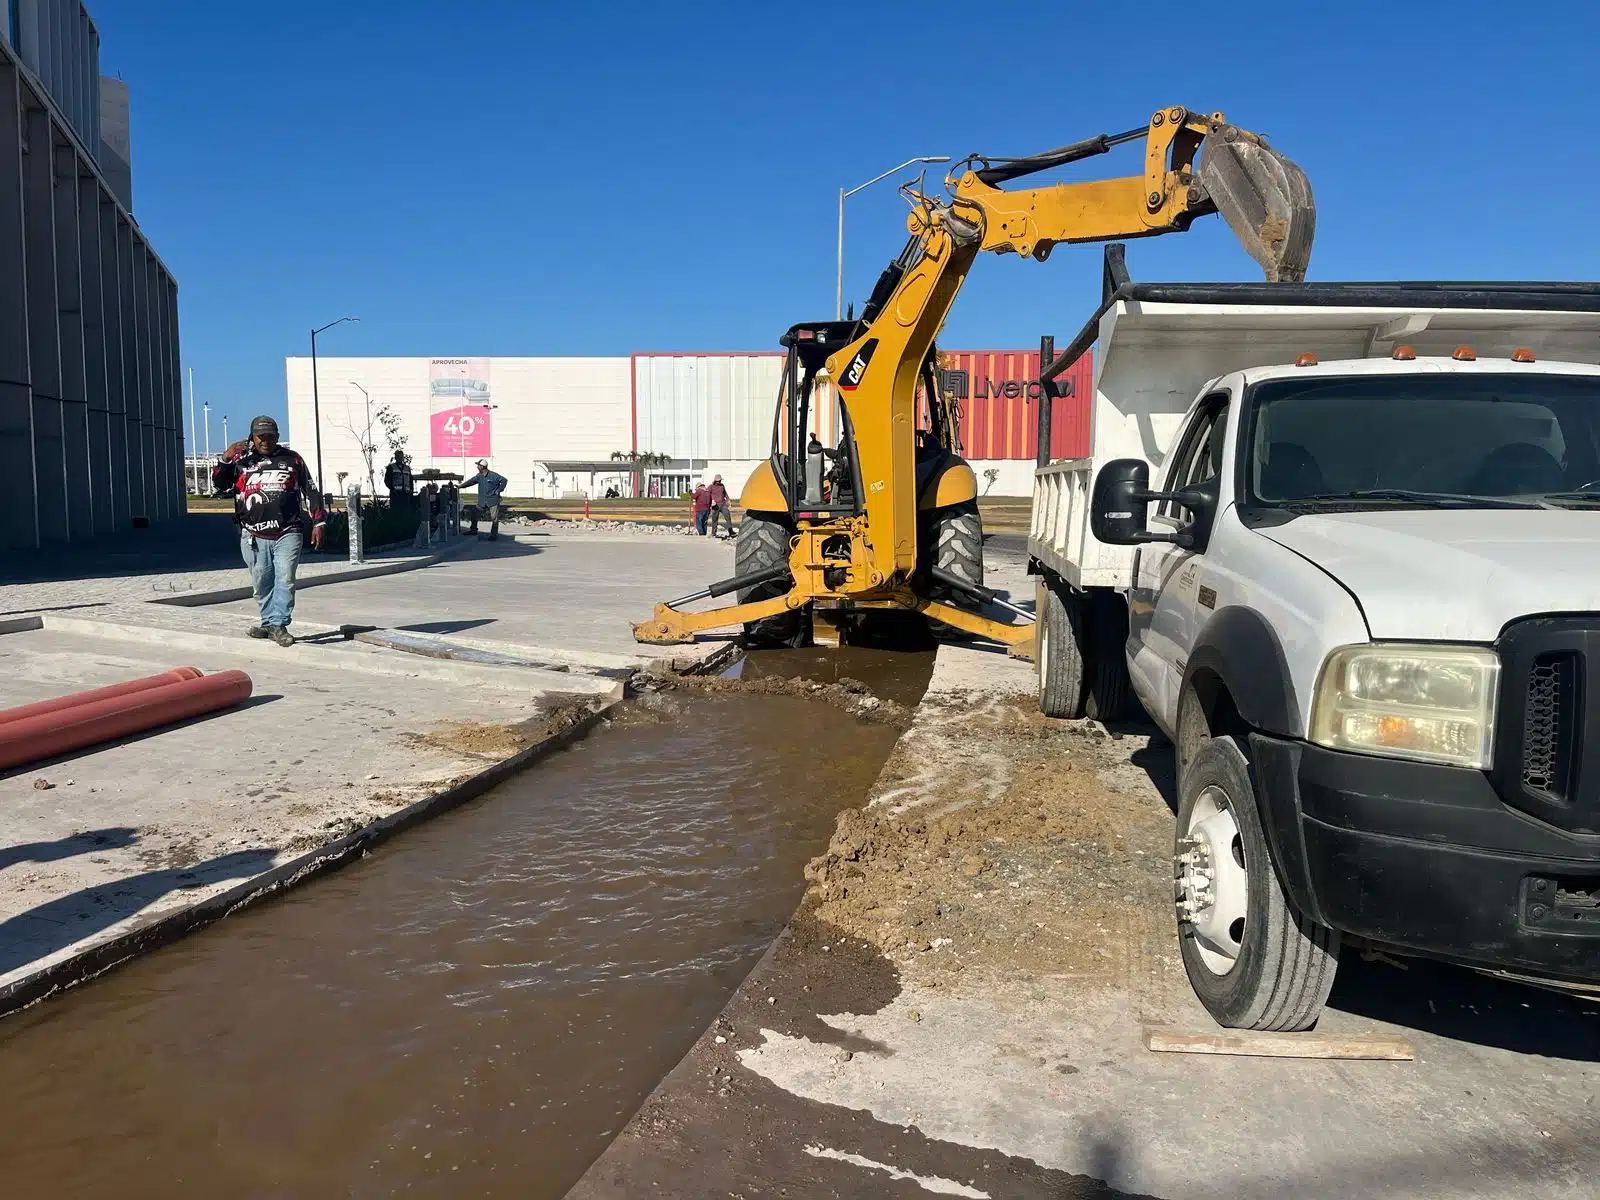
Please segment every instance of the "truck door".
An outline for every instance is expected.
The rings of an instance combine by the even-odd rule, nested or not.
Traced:
[[[1133,587],[1130,599],[1130,674],[1137,694],[1150,712],[1170,729],[1175,721],[1177,699],[1191,639],[1200,564],[1197,553],[1170,542],[1141,545],[1136,558]],[[1159,490],[1170,492],[1200,485],[1218,475],[1223,453],[1229,396],[1225,391],[1209,395],[1198,405],[1179,438]],[[1151,532],[1174,533],[1188,524],[1188,512],[1172,501],[1162,501],[1150,518]]]

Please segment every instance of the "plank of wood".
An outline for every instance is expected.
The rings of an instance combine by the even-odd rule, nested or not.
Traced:
[[[1291,1033],[1232,1031],[1225,1033],[1183,1033],[1146,1028],[1143,1037],[1146,1049],[1156,1052],[1323,1059],[1409,1061],[1414,1060],[1414,1047],[1409,1040],[1398,1035],[1381,1034],[1346,1036],[1313,1032]]]

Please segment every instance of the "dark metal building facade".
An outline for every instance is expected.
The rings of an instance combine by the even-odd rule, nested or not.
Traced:
[[[170,519],[184,512],[181,394],[176,283],[149,244],[101,166],[98,35],[78,0],[0,0],[10,10],[0,21],[0,548],[25,548],[84,539],[143,523]]]

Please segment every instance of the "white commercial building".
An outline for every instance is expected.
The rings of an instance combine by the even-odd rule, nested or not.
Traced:
[[[372,473],[381,495],[384,463],[392,457],[389,429],[400,439],[414,469],[471,474],[479,457],[508,479],[507,496],[542,499],[632,494],[636,478],[642,495],[674,496],[719,473],[736,499],[747,477],[769,454],[784,357],[778,352],[752,353],[639,353],[624,357],[317,358],[315,401],[310,358],[287,358],[287,441],[317,468],[319,406],[322,488],[332,492],[368,478],[362,446],[374,447]],[[997,495],[1027,495],[1031,484],[1033,409],[1025,383],[1037,375],[1037,354],[1019,351],[956,351],[965,443],[982,491]],[[814,426],[831,443],[837,419],[826,388],[814,409]],[[1058,439],[1068,428],[1057,405]]]

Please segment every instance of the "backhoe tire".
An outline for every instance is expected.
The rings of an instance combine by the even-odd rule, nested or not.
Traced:
[[[1128,610],[1122,597],[1109,591],[1093,591],[1087,594],[1083,617],[1088,676],[1087,716],[1102,722],[1126,720],[1132,709],[1132,694],[1126,659],[1126,645],[1128,637]]]
[[[932,549],[932,563],[937,569],[971,584],[982,586],[984,581],[982,524],[976,501],[970,501],[934,511],[927,528]],[[930,589],[931,598],[968,610],[976,611],[980,608],[976,601],[936,582]],[[974,635],[929,617],[929,627],[934,636],[949,639],[967,639]]]
[[[1203,741],[1182,773],[1175,841],[1175,868],[1180,956],[1194,992],[1217,1022],[1227,1028],[1298,1032],[1314,1026],[1335,979],[1340,945],[1339,933],[1297,913],[1284,894],[1259,814],[1254,774],[1240,738],[1218,737]],[[1197,846],[1203,848],[1203,861],[1194,861]],[[1199,898],[1199,906],[1185,910],[1185,904]]]
[[[1039,707],[1044,716],[1061,719],[1079,719],[1085,715],[1087,696],[1086,664],[1082,644],[1082,597],[1040,575],[1036,580],[1036,610],[1039,637],[1037,658]]]
[[[735,541],[735,575],[742,575],[788,563],[791,531],[788,521],[779,513],[747,512],[739,525]],[[744,641],[748,648],[791,648],[809,645],[811,632],[808,609],[788,612],[756,621],[743,623]],[[786,594],[792,588],[792,576],[738,591],[739,603],[758,601]]]

